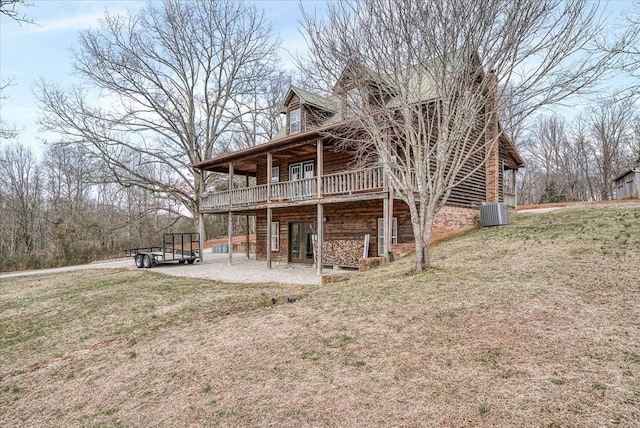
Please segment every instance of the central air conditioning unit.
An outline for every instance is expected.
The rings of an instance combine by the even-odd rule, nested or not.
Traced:
[[[483,227],[505,225],[509,224],[508,217],[508,209],[506,204],[502,203],[492,204],[481,205],[480,210],[480,222]]]

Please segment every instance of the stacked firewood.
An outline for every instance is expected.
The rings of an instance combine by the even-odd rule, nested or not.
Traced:
[[[333,240],[323,242],[323,264],[328,265],[350,267],[358,267],[360,258],[362,258],[364,244],[364,240]]]

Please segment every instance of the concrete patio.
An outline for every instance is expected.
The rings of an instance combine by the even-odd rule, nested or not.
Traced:
[[[268,268],[265,261],[256,261],[253,254],[249,260],[245,254],[233,254],[232,266],[228,266],[228,254],[217,254],[209,252],[204,254],[204,262],[199,262],[192,265],[171,263],[162,265],[157,265],[148,271],[179,277],[203,278],[225,282],[240,283],[268,283],[291,284],[321,285],[324,277],[349,274],[355,271],[335,271],[328,268],[324,270],[322,277],[318,275],[316,270],[309,265],[293,264],[273,264],[271,269]],[[137,269],[132,258],[128,258],[93,263],[85,265],[7,273],[0,275],[0,279],[21,276],[39,275],[90,269]]]

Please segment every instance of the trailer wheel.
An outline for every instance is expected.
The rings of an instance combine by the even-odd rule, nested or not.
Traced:
[[[152,262],[151,258],[148,254],[143,256],[143,267],[146,268],[151,268],[152,266]]]
[[[143,255],[140,254],[135,256],[135,263],[137,268],[142,268],[143,266]]]
[[[187,262],[189,264],[193,264],[195,261],[195,259],[188,259]]]

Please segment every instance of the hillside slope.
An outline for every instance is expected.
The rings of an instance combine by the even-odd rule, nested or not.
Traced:
[[[0,283],[0,425],[47,426],[499,426],[596,426],[640,426],[640,203],[564,210],[541,215],[521,215],[508,227],[479,229],[433,248],[434,270],[410,276],[411,257],[371,272],[356,275],[347,282],[319,287],[248,286],[164,277],[144,271],[85,272],[38,278],[18,278]],[[296,295],[296,303],[286,303],[286,296]]]

